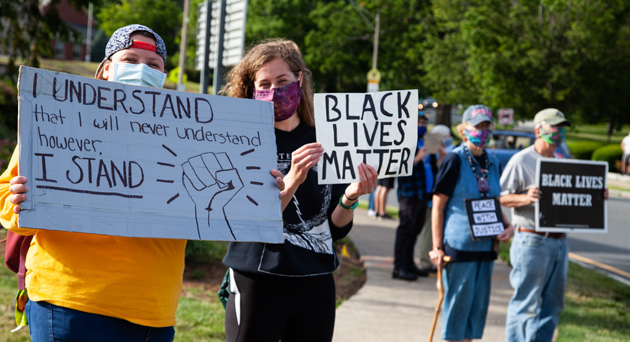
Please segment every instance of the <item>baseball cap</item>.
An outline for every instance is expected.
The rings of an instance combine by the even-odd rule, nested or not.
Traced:
[[[165,63],[167,55],[165,44],[161,37],[151,29],[143,25],[137,24],[133,24],[117,29],[111,36],[106,46],[105,57],[97,69],[96,76],[103,66],[105,61],[109,59],[114,54],[119,51],[132,47],[153,51],[157,54],[162,57]],[[136,42],[130,39],[131,34],[140,31],[148,32],[153,35],[156,41],[156,46],[141,42]]]
[[[423,118],[427,120],[428,120],[427,116],[421,111],[419,109],[418,114],[418,118]]]
[[[546,122],[553,126],[557,125],[561,123],[565,123],[569,126],[572,124],[565,117],[565,116],[560,110],[553,108],[548,108],[543,110],[542,110],[537,113],[534,118],[534,124],[537,125],[543,122]]]
[[[475,126],[483,122],[489,122],[493,123],[493,119],[492,114],[489,108],[480,104],[472,105],[467,108],[464,113],[462,117],[462,123],[467,122],[474,126]]]
[[[438,134],[442,136],[443,137],[450,137],[451,135],[451,131],[447,126],[439,124],[440,125],[435,125],[431,130],[430,132],[433,134]]]

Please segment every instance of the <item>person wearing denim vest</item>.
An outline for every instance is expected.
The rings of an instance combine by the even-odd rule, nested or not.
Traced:
[[[491,134],[493,121],[491,111],[483,105],[475,105],[467,108],[462,118],[462,124],[457,127],[464,139],[463,143],[448,154],[439,169],[434,190],[432,219],[433,249],[430,253],[431,259],[439,268],[443,267],[442,280],[445,292],[443,306],[443,318],[442,339],[449,341],[468,341],[482,338],[489,303],[492,271],[497,254],[495,250],[495,241],[491,239],[472,240],[464,199],[470,199],[499,197],[501,191],[499,182],[500,172],[498,160],[494,156],[487,153],[484,148]],[[508,242],[513,233],[511,225],[507,224],[504,232],[497,236],[498,240]],[[451,257],[451,262],[445,265],[443,258],[446,254]],[[507,222],[504,215],[503,220]]]

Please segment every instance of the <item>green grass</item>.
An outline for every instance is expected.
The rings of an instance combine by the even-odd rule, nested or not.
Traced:
[[[386,208],[386,213],[395,219],[398,219],[398,207],[387,205]],[[361,208],[367,210],[368,208],[368,201],[366,201],[360,200],[359,203],[358,208]]]
[[[177,321],[175,328],[176,332],[174,341],[184,342],[184,341],[207,342],[214,342],[225,341],[224,326],[224,310],[215,293],[198,289],[195,297],[189,298],[182,297],[180,299],[176,317]],[[208,297],[209,299],[200,299],[199,296]]]
[[[0,257],[2,263],[0,266],[0,336],[3,336],[3,341],[10,342],[21,342],[30,341],[29,335],[27,326],[18,331],[13,333],[9,332],[14,329],[16,326],[14,318],[14,300],[17,289],[17,280],[16,275],[4,266],[4,253]],[[0,229],[0,241],[6,239],[6,230],[1,228]]]
[[[615,342],[630,341],[630,287],[594,270],[585,268],[570,261],[569,266],[565,304],[565,310],[561,315],[558,327],[558,337],[556,342],[573,342],[577,341],[584,342]],[[499,257],[509,263],[509,244],[501,243]]]
[[[590,341],[604,342],[623,341],[630,341],[630,287],[612,279],[598,272],[570,263],[569,275],[567,283],[566,302],[565,310],[560,317],[557,342]]]

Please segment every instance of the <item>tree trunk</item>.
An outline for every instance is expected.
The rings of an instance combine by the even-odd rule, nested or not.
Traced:
[[[446,126],[450,128],[452,124],[451,119],[451,111],[452,105],[450,104],[443,104],[445,105],[440,104],[436,110],[436,118],[435,123],[436,125],[441,124]]]
[[[614,130],[615,123],[615,119],[614,115],[609,115],[607,129],[608,143],[612,142],[611,141],[611,136]]]

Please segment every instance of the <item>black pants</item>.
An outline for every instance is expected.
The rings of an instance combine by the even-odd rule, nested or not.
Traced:
[[[414,254],[414,249],[418,236],[422,230],[424,224],[426,213],[427,201],[413,198],[399,198],[399,225],[397,229],[394,250],[394,268],[410,270],[415,265],[413,260]]]
[[[332,341],[335,317],[335,286],[332,274],[308,277],[285,277],[242,273],[234,270],[234,277],[239,293],[231,293],[226,308],[225,326],[226,340],[230,342],[246,342],[250,341],[261,342],[287,342],[298,341],[327,342]],[[240,325],[237,319],[237,309],[235,303],[240,300]]]

